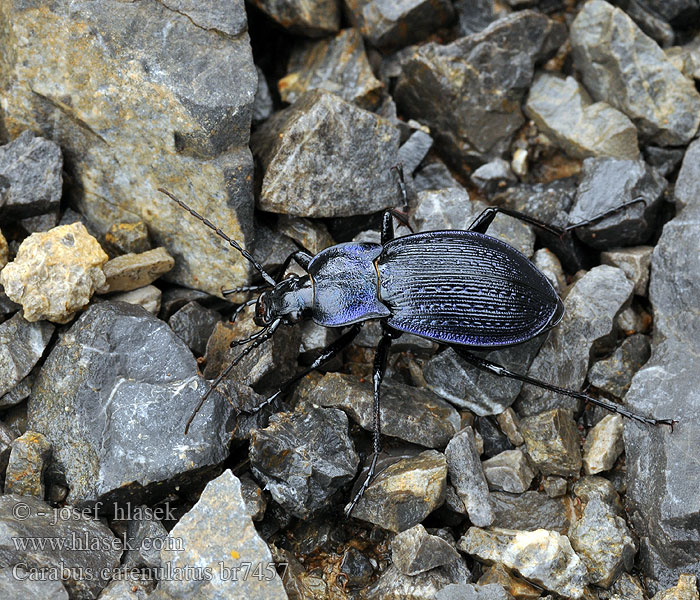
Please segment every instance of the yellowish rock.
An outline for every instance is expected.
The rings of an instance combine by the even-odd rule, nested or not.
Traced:
[[[0,270],[6,265],[8,261],[9,251],[7,242],[3,235],[0,230]]]
[[[25,319],[32,321],[45,319],[58,323],[65,323],[71,320],[77,311],[86,306],[96,289],[105,284],[105,277],[101,268],[109,258],[95,238],[90,235],[82,223],[76,223],[56,227],[46,232],[34,233],[24,240],[20,246],[15,259],[0,272],[0,282],[4,287],[6,295],[12,300],[22,305]]]
[[[173,268],[175,261],[164,248],[161,247],[138,254],[129,253],[115,258],[106,263],[103,270],[106,280],[105,285],[99,292],[131,291],[150,284],[156,279]]]

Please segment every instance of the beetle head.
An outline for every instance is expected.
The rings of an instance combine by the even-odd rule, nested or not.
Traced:
[[[276,284],[274,288],[261,294],[257,301],[254,319],[257,326],[264,327],[270,326],[275,320],[282,318],[289,323],[296,323],[305,317],[312,304],[312,289],[309,275],[302,277],[292,276]]]

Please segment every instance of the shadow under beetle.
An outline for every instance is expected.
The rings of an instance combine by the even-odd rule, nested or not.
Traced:
[[[345,511],[348,517],[371,482],[381,448],[380,390],[391,342],[404,333],[410,333],[450,346],[466,361],[483,370],[586,401],[645,424],[674,426],[675,420],[650,418],[633,413],[622,406],[513,372],[498,364],[473,354],[470,349],[493,349],[522,343],[555,327],[564,315],[564,305],[548,279],[518,250],[486,233],[496,214],[503,213],[561,236],[575,227],[591,224],[641,199],[636,199],[585,222],[564,228],[555,227],[517,211],[500,207],[487,207],[474,221],[468,230],[431,231],[394,238],[393,211],[387,209],[382,218],[381,243],[349,242],[329,247],[314,256],[302,249],[293,253],[285,260],[277,281],[241,247],[207,219],[165,190],[158,189],[224,239],[254,265],[266,281],[265,285],[236,288],[223,293],[266,290],[240,307],[256,304],[254,321],[261,329],[250,337],[233,342],[231,346],[250,344],[219,376],[204,395],[188,420],[185,432],[208,396],[242,358],[271,337],[282,323],[293,324],[308,318],[323,326],[349,329],[323,350],[310,366],[298,374],[256,408],[254,412],[269,404],[293,384],[332,358],[350,344],[358,334],[364,321],[377,318],[382,324],[382,336],[377,348],[373,366],[374,412],[373,453],[367,476]],[[308,274],[283,276],[292,259]],[[399,184],[405,205],[407,200],[402,170],[398,166]]]

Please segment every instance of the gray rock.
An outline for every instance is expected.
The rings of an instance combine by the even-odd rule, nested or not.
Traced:
[[[489,415],[501,413],[515,401],[522,388],[522,382],[498,376],[478,368],[462,359],[453,349],[447,349],[437,355],[424,365],[423,373],[428,387],[435,393],[461,408],[466,408],[478,415]],[[535,356],[543,342],[543,338],[539,337],[520,345],[488,352],[474,352],[479,355],[518,373],[526,373]]]
[[[494,517],[493,510],[490,503],[488,486],[475,444],[473,431],[471,427],[464,427],[450,442],[445,451],[450,480],[463,504],[472,523],[481,526],[489,526],[493,521]]]
[[[451,544],[437,536],[429,534],[420,523],[413,527],[397,534],[391,541],[392,562],[403,574],[413,576],[427,571],[431,569],[443,566],[458,560],[460,556]]]
[[[262,490],[254,480],[249,475],[243,475],[240,479],[242,496],[251,517],[254,521],[261,521],[264,515],[267,505],[267,500],[265,495]]]
[[[632,568],[637,549],[635,541],[624,519],[616,515],[614,511],[598,497],[590,500],[585,506],[582,517],[571,528],[568,535],[572,546],[581,557],[587,569],[589,582],[607,589],[622,571],[628,571]]]
[[[514,446],[520,446],[525,442],[520,431],[520,424],[519,419],[513,409],[509,407],[499,414],[496,418],[499,426],[510,442]]]
[[[584,505],[594,498],[599,498],[614,509],[621,517],[623,513],[623,508],[621,500],[616,489],[611,481],[605,477],[594,475],[586,475],[577,480],[572,487],[572,492]]]
[[[105,279],[102,268],[108,257],[99,244],[87,231],[81,222],[54,228],[48,232],[34,233],[23,241],[13,262],[0,271],[0,285],[4,286],[5,292],[10,299],[22,305],[24,318],[30,321],[46,319],[59,323],[66,323],[74,317],[76,311],[87,305],[93,293],[104,285]]]
[[[92,223],[100,237],[116,222],[145,222],[155,246],[165,246],[177,263],[168,278],[183,285],[202,288],[217,294],[223,281],[228,286],[244,284],[251,266],[241,258],[233,258],[227,243],[212,242],[212,232],[189,216],[183,218],[182,209],[154,190],[164,185],[246,247],[252,239],[252,183],[253,161],[248,147],[252,110],[257,81],[249,40],[243,0],[198,3],[175,0],[151,3],[124,3],[114,0],[102,4],[81,0],[66,7],[60,3],[42,7],[13,1],[6,10],[0,46],[11,49],[3,66],[6,95],[4,126],[11,137],[26,129],[48,132],[70,158],[73,183],[82,191],[76,197],[78,211]]]
[[[637,247],[601,252],[601,263],[617,267],[622,269],[628,277],[634,284],[634,293],[642,296],[646,295],[649,277],[649,273],[653,248],[652,246],[641,246]]]
[[[346,0],[345,4],[349,18],[371,44],[376,47],[386,49],[401,47],[423,39],[440,27],[446,25],[452,20],[454,13],[452,5],[448,0]]]
[[[553,498],[557,498],[566,494],[567,488],[567,480],[561,477],[553,476],[550,476],[543,478],[542,483],[544,490],[548,497]]]
[[[111,296],[110,300],[116,302],[123,302],[140,306],[152,314],[156,315],[160,312],[162,293],[160,289],[152,285],[148,285],[131,291],[118,293]]]
[[[149,579],[139,574],[125,573],[120,573],[119,578],[111,581],[100,594],[99,600],[146,600],[155,587],[156,581]]]
[[[558,293],[561,294],[566,286],[566,280],[561,263],[556,255],[551,251],[546,248],[541,248],[535,252],[532,258],[534,264],[548,279]]]
[[[610,600],[645,600],[647,596],[638,578],[623,571],[611,587],[610,590],[613,594]]]
[[[494,512],[493,526],[498,527],[530,531],[541,529],[553,530],[565,535],[568,530],[574,515],[573,504],[568,497],[553,499],[542,493],[535,491],[528,491],[523,494],[514,495],[502,492],[491,492],[490,497]]]
[[[8,425],[1,421],[0,422],[0,474],[4,474],[7,467],[11,451],[13,441],[17,436]]]
[[[694,140],[688,147],[683,159],[674,190],[674,197],[679,210],[689,206],[697,207],[697,194],[700,189],[700,140]]]
[[[673,173],[680,164],[683,158],[685,152],[685,148],[666,148],[654,146],[646,146],[643,151],[646,162],[657,170],[661,175],[665,177]]]
[[[381,457],[377,465],[377,474],[354,509],[352,516],[395,532],[404,531],[423,521],[429,514],[444,502],[448,467],[445,455],[433,450],[427,450],[417,455],[404,457],[383,469]],[[359,484],[367,474],[364,470],[358,479]]]
[[[331,496],[341,487],[352,480],[357,471],[359,459],[349,436],[347,416],[341,410],[310,407],[306,412],[279,413],[271,417],[268,427],[255,433],[251,441],[250,458],[252,472],[271,494],[273,499],[287,511],[300,518],[306,518],[326,506]]]
[[[398,157],[399,161],[403,165],[405,173],[413,173],[428,153],[433,144],[433,140],[430,134],[420,129],[416,129],[399,149]]]
[[[652,600],[695,600],[699,597],[697,585],[697,576],[689,574],[681,574],[678,578],[678,583],[675,587],[662,591],[661,591],[654,595]]]
[[[317,254],[328,247],[335,245],[335,243],[327,228],[323,223],[302,218],[281,215],[278,219],[277,228],[278,230],[293,240],[299,243],[313,255]]]
[[[487,458],[491,458],[505,451],[514,449],[513,445],[497,424],[494,418],[490,417],[477,417],[475,421],[475,435],[477,443],[477,448],[480,454]]]
[[[157,517],[157,513],[146,506],[136,506],[132,514],[128,514],[129,518],[126,523],[126,552],[122,562],[124,567],[133,569],[144,568],[158,568],[162,566],[160,553],[162,548],[166,547],[165,542],[168,532]]]
[[[336,94],[348,102],[352,102],[365,109],[372,110],[378,106],[385,86],[375,78],[367,58],[362,37],[357,29],[349,28],[341,31],[334,37],[311,42],[304,42],[293,49],[287,68],[287,75],[278,81],[277,85],[282,101],[292,104],[305,92],[314,89],[320,89]]]
[[[263,11],[277,23],[290,32],[311,37],[321,37],[338,31],[340,23],[340,4],[335,0],[253,0],[253,4]]]
[[[594,0],[585,4],[571,26],[571,41],[575,64],[582,72],[584,84],[595,100],[607,102],[627,115],[636,125],[643,136],[662,146],[685,144],[694,137],[700,123],[700,95],[689,80],[676,69],[655,42],[646,36],[624,12],[601,0]]]
[[[611,156],[624,159],[636,159],[639,154],[637,139],[637,131],[633,123],[622,113],[603,101],[594,103],[583,87],[572,76],[565,79],[545,72],[536,76],[525,105],[525,112],[547,136],[572,157],[583,158],[594,156]]]
[[[0,147],[0,176],[4,181],[0,204],[0,216],[6,219],[19,219],[39,215],[58,210],[62,191],[62,176],[63,160],[60,147],[53,141],[40,137],[36,137],[32,131],[26,130],[10,143]]]
[[[144,253],[152,248],[145,223],[141,221],[135,222],[119,222],[113,224],[104,236],[105,248],[112,257],[118,255],[133,253]]]
[[[294,105],[275,114],[256,131],[251,143],[254,152],[260,159],[265,171],[258,207],[263,210],[299,216],[322,217],[346,216],[371,212],[396,205],[398,200],[394,178],[390,170],[397,160],[399,135],[397,129],[387,120],[365,111],[329,92],[316,90],[304,93]],[[304,145],[299,146],[299,139],[304,139]]]
[[[439,591],[435,597],[436,600],[512,600],[513,596],[505,591],[503,587],[499,584],[476,585],[466,584],[450,584]]]
[[[18,565],[11,567],[0,568],[0,595],[7,600],[24,600],[28,598],[49,598],[53,600],[69,600],[68,592],[58,577],[51,579],[37,579],[36,575]]]
[[[76,600],[90,600],[96,597],[109,580],[105,575],[118,567],[122,551],[120,542],[104,524],[69,506],[59,509],[52,508],[41,500],[30,496],[18,496],[10,494],[0,496],[0,562],[6,567],[18,568],[13,573],[21,574],[23,568],[29,576],[62,582],[69,593],[69,598]],[[48,543],[40,544],[40,540],[52,540]],[[92,577],[86,577],[85,573],[91,573]]]
[[[441,161],[435,161],[428,164],[419,169],[415,174],[414,185],[417,193],[429,190],[437,190],[447,188],[461,188],[460,184],[454,179],[449,170]]]
[[[271,93],[265,75],[260,67],[256,64],[256,70],[258,77],[258,81],[254,101],[252,117],[252,123],[258,123],[264,121],[274,112],[274,105]]]
[[[644,7],[657,14],[663,19],[668,22],[675,21],[680,19],[697,17],[700,10],[697,0],[639,0]]]
[[[539,414],[522,419],[521,428],[528,454],[536,467],[543,475],[552,475],[573,476],[578,475],[582,463],[579,434],[574,421],[567,410],[558,408],[543,412]]]
[[[191,352],[166,324],[139,307],[123,303],[102,302],[89,308],[63,336],[46,360],[35,383],[28,410],[29,429],[45,434],[52,444],[55,463],[70,489],[68,503],[116,502],[126,498],[133,503],[151,501],[172,492],[187,472],[187,480],[194,483],[227,457],[234,409],[215,391],[193,421],[188,437],[183,435],[185,421],[208,387],[197,373],[197,365]]]
[[[340,572],[347,577],[347,586],[352,588],[355,587],[363,587],[369,583],[374,572],[372,564],[367,556],[355,548],[350,546],[344,553],[340,566]]]
[[[613,330],[615,317],[628,301],[632,293],[633,286],[621,270],[607,265],[602,265],[591,270],[573,285],[565,300],[566,311],[559,325],[552,330],[528,370],[528,376],[562,387],[578,390],[583,385],[589,366],[591,350],[606,340]],[[578,401],[531,386],[524,385],[515,408],[521,415],[532,415],[556,406],[577,407]]]
[[[462,38],[444,46],[432,42],[416,48],[414,53],[404,60],[394,95],[401,113],[428,125],[446,161],[467,176],[466,164],[477,165],[504,154],[513,135],[525,121],[519,106],[532,79],[535,62],[548,56],[564,41],[564,27],[533,11],[522,11],[494,23],[479,33]]]
[[[220,314],[213,310],[205,308],[200,304],[194,301],[187,304],[176,312],[169,318],[168,323],[173,330],[188,346],[197,355],[201,356],[205,354],[207,346],[207,342],[213,331],[216,325],[221,319]]]
[[[18,313],[6,321],[0,324],[0,398],[8,393],[24,379],[41,358],[52,337],[55,327],[49,323],[44,321],[31,323],[24,319],[21,313]]]
[[[635,22],[645,34],[657,41],[662,48],[666,48],[672,45],[675,38],[675,34],[670,24],[660,17],[656,12],[649,9],[644,0],[630,0],[624,10]]]
[[[650,355],[650,342],[649,337],[641,334],[634,334],[624,340],[618,349],[610,357],[594,363],[588,373],[588,380],[592,385],[609,393],[618,398],[623,398],[628,390],[634,375],[647,361]]]
[[[492,195],[496,191],[504,188],[517,182],[517,178],[512,171],[509,163],[501,158],[496,158],[476,169],[471,176],[471,180],[477,188],[488,195]]]
[[[500,3],[497,3],[492,0],[455,0],[454,4],[458,17],[458,31],[460,35],[464,36],[479,32],[487,27],[494,21],[507,15],[510,11]]]
[[[491,490],[495,490],[514,493],[522,493],[528,489],[535,475],[534,471],[530,468],[526,455],[519,449],[505,451],[487,460],[482,463],[484,474]]]
[[[575,229],[576,236],[588,245],[598,249],[605,250],[622,246],[632,246],[645,243],[653,233],[657,214],[661,205],[662,195],[668,183],[652,168],[642,161],[626,160],[611,158],[589,158],[584,161],[581,182],[577,191],[576,201],[569,215],[569,223],[574,224],[581,223],[638,198],[645,200],[627,207],[593,224]]]
[[[444,448],[460,428],[460,418],[458,413],[452,406],[429,391],[392,381],[383,383],[380,409],[382,434],[394,437],[429,448]],[[310,402],[328,407],[341,408],[356,422],[367,431],[374,431],[373,402],[373,387],[371,383],[362,381],[356,376],[328,372],[313,388],[305,398]]]
[[[41,434],[30,430],[13,440],[5,477],[5,493],[23,496],[33,496],[43,501],[45,494],[44,473],[51,455],[51,443]]]
[[[287,596],[267,545],[255,530],[240,491],[240,481],[227,469],[223,474],[208,483],[194,507],[179,520],[166,539],[164,548],[161,552],[162,567],[173,573],[189,568],[192,577],[173,577],[161,580],[155,592],[149,596],[149,600],[170,600],[195,597],[204,599],[231,598],[246,598],[252,600],[286,600]],[[252,576],[256,567],[259,576]],[[251,576],[241,576],[248,570]],[[170,543],[179,541],[179,546]]]
[[[453,584],[463,584],[471,580],[471,574],[465,563],[464,559],[460,558],[449,565],[441,567],[413,576],[405,575],[393,564],[388,567],[377,581],[363,594],[370,600],[402,600],[409,598],[416,600],[433,600],[437,597],[438,591]]]
[[[586,568],[572,548],[568,538],[556,532],[540,529],[529,532],[496,528],[485,530],[472,526],[459,541],[460,549],[482,561],[499,562],[516,571],[527,580],[550,591],[575,600],[583,597],[586,580]]]

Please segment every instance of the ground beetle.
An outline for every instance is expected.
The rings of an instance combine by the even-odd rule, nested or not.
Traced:
[[[264,290],[258,298],[244,303],[240,308],[256,303],[254,321],[261,329],[245,340],[236,341],[231,346],[251,343],[213,383],[188,420],[185,432],[208,395],[238,362],[254,348],[268,340],[282,323],[292,324],[310,318],[319,325],[349,329],[322,351],[313,363],[255,409],[270,403],[291,385],[335,356],[357,336],[364,321],[379,318],[383,332],[373,364],[374,408],[373,454],[367,476],[345,511],[348,516],[372,480],[380,450],[380,388],[391,342],[403,333],[411,333],[452,347],[467,362],[496,375],[514,379],[565,395],[584,400],[645,424],[674,426],[675,420],[648,418],[628,411],[622,406],[512,372],[498,364],[473,354],[470,350],[498,348],[522,343],[555,327],[564,314],[564,305],[548,279],[518,250],[486,233],[495,216],[503,213],[561,236],[575,226],[559,229],[517,211],[499,207],[487,207],[466,231],[431,231],[394,238],[393,219],[397,211],[386,210],[382,218],[381,243],[349,242],[330,247],[313,256],[303,249],[292,253],[285,262],[276,281],[249,254],[217,227],[167,191],[159,188],[164,193],[234,247],[260,272],[267,284],[227,290],[223,293]],[[283,276],[292,259],[308,274]],[[574,227],[590,224],[641,199],[636,199]],[[400,190],[406,205],[406,193],[402,171],[398,168]]]

